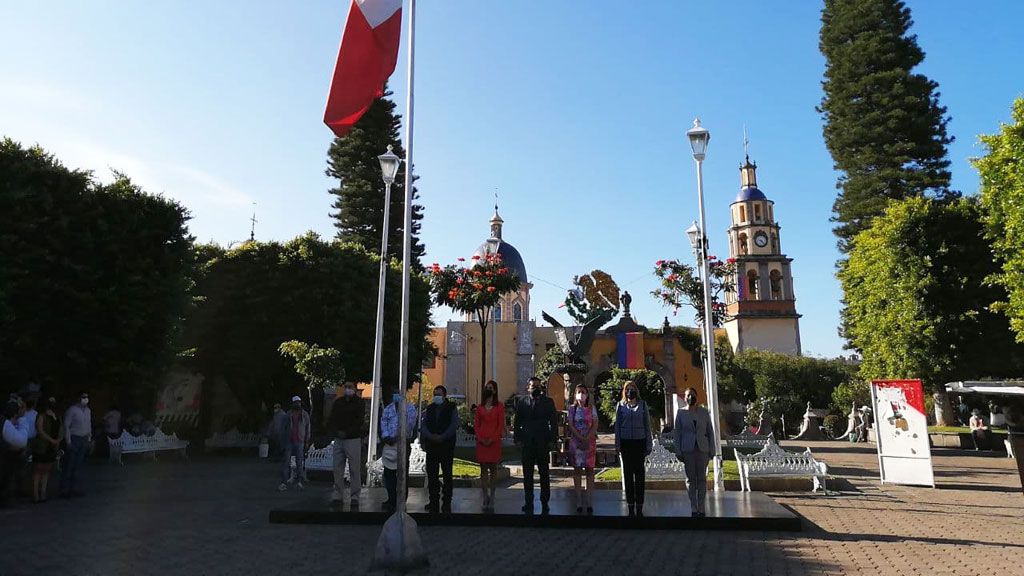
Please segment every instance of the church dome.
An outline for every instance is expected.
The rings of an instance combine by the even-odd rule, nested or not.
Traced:
[[[486,254],[499,254],[506,265],[516,274],[523,285],[529,284],[524,262],[518,250],[502,240],[502,231],[503,221],[498,213],[498,208],[495,204],[495,212],[490,220],[491,234],[490,238],[486,241],[475,251],[474,256],[482,257]]]
[[[481,244],[473,256],[483,256],[486,254],[500,254],[502,260],[519,278],[520,282],[524,284],[528,283],[528,279],[525,265],[521,256],[518,250],[510,244],[498,238],[492,238]]]
[[[741,202],[757,200],[768,200],[764,193],[755,187],[743,187],[740,191],[733,202]]]

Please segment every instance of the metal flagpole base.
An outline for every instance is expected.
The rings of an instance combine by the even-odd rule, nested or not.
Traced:
[[[428,558],[418,533],[418,528],[414,519],[404,511],[395,513],[385,522],[378,540],[373,560],[371,564],[371,570],[396,570],[402,572],[426,568],[429,566]]]

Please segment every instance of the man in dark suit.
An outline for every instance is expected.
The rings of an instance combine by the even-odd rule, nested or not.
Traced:
[[[522,510],[527,513],[533,513],[534,466],[539,469],[541,490],[540,498],[543,513],[549,513],[550,486],[549,463],[549,452],[557,437],[557,414],[553,401],[545,395],[545,389],[539,378],[533,377],[529,381],[526,397],[520,398],[517,403],[514,421],[514,438],[516,445],[520,447],[524,478],[525,503]]]

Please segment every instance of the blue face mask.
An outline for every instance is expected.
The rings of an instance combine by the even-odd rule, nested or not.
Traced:
[[[441,405],[444,401],[444,397],[442,396],[434,396],[433,399],[434,404]]]
[[[395,393],[394,395],[393,393],[393,400],[396,405],[397,406],[401,401],[403,397],[403,395],[399,393]]]

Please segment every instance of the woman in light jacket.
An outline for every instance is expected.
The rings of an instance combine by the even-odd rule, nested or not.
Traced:
[[[617,404],[614,429],[615,433],[615,447],[620,457],[629,515],[643,516],[645,477],[645,458],[651,452],[653,440],[647,404],[640,398],[637,386],[631,381],[627,381],[623,387],[621,401]]]
[[[685,393],[686,407],[679,409],[676,415],[673,430],[676,455],[684,464],[687,480],[687,487],[691,508],[691,517],[705,517],[705,507],[707,475],[707,467],[715,440],[710,413],[703,407],[697,405],[697,391],[693,388],[688,388]]]

